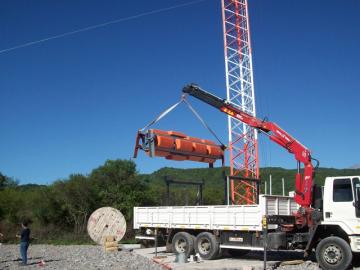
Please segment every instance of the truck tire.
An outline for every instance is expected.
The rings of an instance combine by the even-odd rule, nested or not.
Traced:
[[[208,232],[202,232],[196,237],[195,246],[195,252],[199,254],[202,258],[206,260],[210,260],[218,258],[220,249],[219,241],[217,239],[214,235]]]
[[[193,236],[186,232],[179,232],[175,234],[172,240],[172,249],[174,253],[185,253],[186,257],[187,257],[194,252],[194,240]]]
[[[316,257],[317,261],[322,269],[335,270],[344,270],[348,269],[351,263],[352,259],[352,252],[350,247],[348,243],[343,239],[335,236],[333,236],[322,239],[316,248]]]

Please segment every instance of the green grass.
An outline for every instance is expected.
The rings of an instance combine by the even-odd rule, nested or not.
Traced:
[[[121,239],[120,244],[137,244],[138,242],[138,240],[134,239],[128,239],[124,240],[122,240]]]

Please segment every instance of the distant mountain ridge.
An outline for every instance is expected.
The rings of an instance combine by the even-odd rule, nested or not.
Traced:
[[[350,167],[350,169],[360,169],[360,163],[356,164],[355,164]]]

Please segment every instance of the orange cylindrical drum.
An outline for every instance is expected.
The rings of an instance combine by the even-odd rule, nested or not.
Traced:
[[[201,139],[201,142],[205,144],[212,145],[216,145],[215,142],[211,141],[212,140]]]
[[[208,155],[215,156],[223,156],[223,151],[220,146],[215,146],[217,145],[211,146],[212,145],[207,145],[207,151]]]
[[[194,153],[204,155],[208,154],[207,153],[207,148],[205,144],[199,143],[193,143],[194,151]]]
[[[169,135],[169,131],[165,131],[156,129],[152,129],[149,131],[155,135]]]
[[[187,136],[185,139],[193,142],[197,142],[201,143],[202,141],[203,140],[195,137]]]
[[[156,140],[155,140],[157,148],[158,147],[172,149],[174,148],[174,140],[173,138],[168,136],[156,135]]]
[[[187,136],[185,134],[180,132],[174,131],[168,131],[168,133],[169,135],[179,137],[184,138]]]
[[[187,140],[181,139],[176,139],[175,142],[175,147],[177,151],[187,152],[191,153],[193,150],[193,143]]]
[[[223,159],[224,155],[224,151],[221,146],[210,140],[202,139],[188,136],[183,133],[175,131],[166,131],[154,129],[150,129],[147,134],[143,134],[143,140],[148,143],[148,147],[143,149],[148,155],[165,157],[165,159],[182,161],[183,160],[189,160],[199,162],[204,162],[212,164],[218,159]],[[141,149],[142,146],[136,146]]]

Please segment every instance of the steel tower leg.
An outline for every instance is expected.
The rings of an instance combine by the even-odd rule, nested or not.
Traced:
[[[253,76],[252,60],[247,0],[222,0],[222,9],[225,59],[226,77],[227,99],[230,103],[238,107],[242,110],[254,116],[256,115]],[[233,176],[240,176],[259,179],[258,143],[257,140],[257,131],[245,124],[230,117],[228,119],[230,155],[230,174]],[[252,204],[256,203],[257,186],[254,182],[240,181],[236,181],[232,180],[230,185],[231,193],[231,198],[234,204]]]

